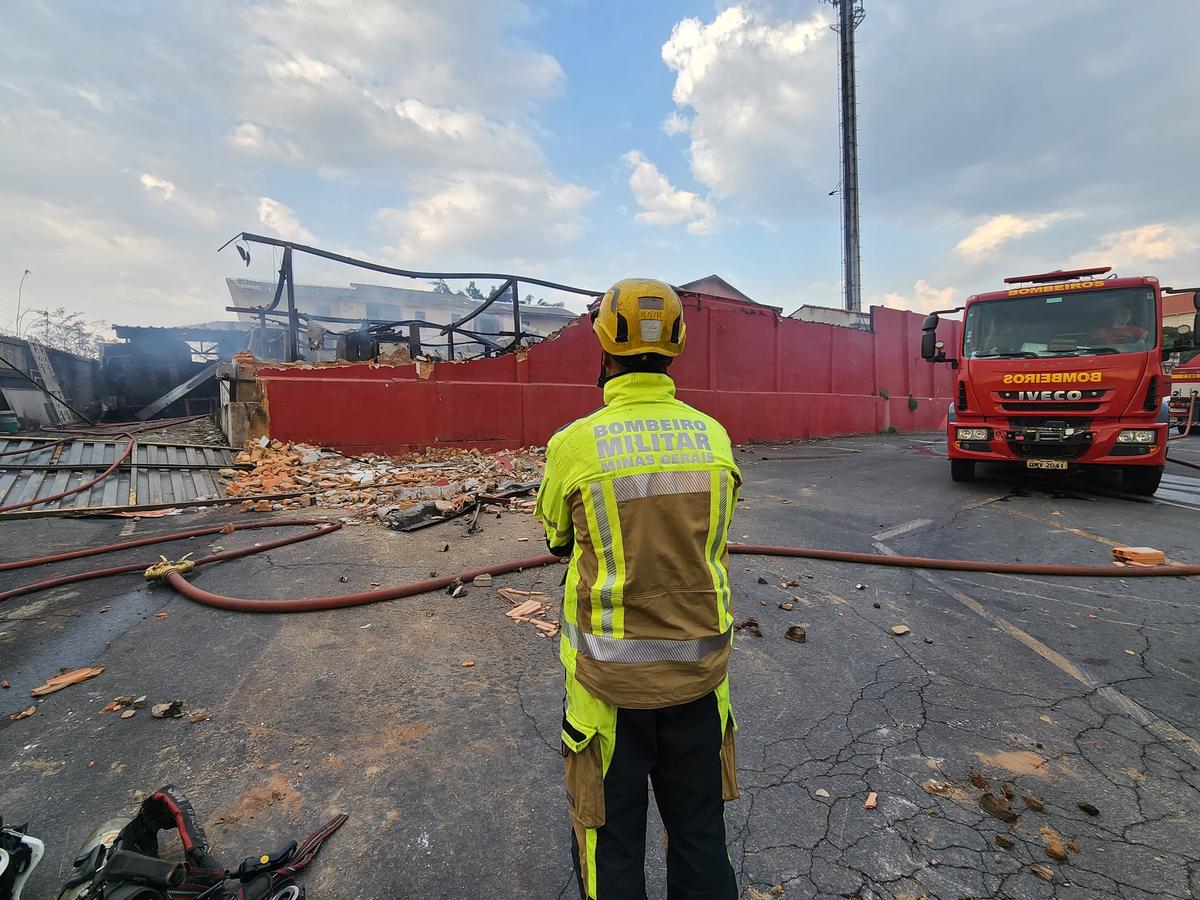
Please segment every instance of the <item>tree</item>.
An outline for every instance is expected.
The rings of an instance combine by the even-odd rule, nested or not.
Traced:
[[[433,287],[433,293],[449,294],[453,292],[444,279],[438,279],[429,282]]]
[[[466,296],[476,300],[482,300],[486,298],[472,279],[466,288],[464,292]]]
[[[37,315],[26,335],[43,345],[95,359],[99,357],[99,346],[102,342],[104,333],[108,331],[108,324],[102,321],[85,321],[80,313],[74,312],[68,313],[63,306],[52,310],[34,310]]]

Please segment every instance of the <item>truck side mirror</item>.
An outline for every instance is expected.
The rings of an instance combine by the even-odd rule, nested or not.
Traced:
[[[921,353],[923,359],[929,362],[937,362],[946,357],[941,353],[936,336],[936,330],[940,320],[937,314],[931,314],[924,319],[922,326]]]

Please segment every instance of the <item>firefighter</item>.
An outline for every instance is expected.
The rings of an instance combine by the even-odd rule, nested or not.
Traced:
[[[1111,315],[1111,325],[1095,330],[1089,338],[1094,342],[1107,345],[1138,344],[1147,338],[1148,334],[1146,329],[1132,323],[1133,311],[1128,305],[1122,304],[1113,308]]]
[[[682,304],[674,289],[659,280],[619,280],[593,311],[593,329],[602,347],[600,384],[605,406],[561,429],[551,438],[536,510],[553,554],[571,557],[565,581],[560,658],[566,670],[562,746],[567,794],[571,809],[573,859],[582,897],[594,900],[645,900],[644,860],[649,779],[665,827],[668,895],[673,900],[735,900],[738,890],[726,846],[723,803],[738,796],[727,669],[733,635],[726,539],[741,480],[726,431],[716,420],[675,399],[675,386],[666,369],[684,349],[686,334]]]

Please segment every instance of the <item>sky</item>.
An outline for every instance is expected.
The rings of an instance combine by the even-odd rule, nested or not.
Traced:
[[[250,266],[221,244],[241,230],[271,235],[411,270],[511,272],[601,290],[622,276],[653,276],[678,284],[716,272],[755,300],[791,311],[802,304],[841,305],[837,48],[833,7],[815,0],[719,2],[610,0],[30,0],[5,10],[0,34],[0,326],[11,329],[21,287],[23,308],[64,308],[107,323],[173,325],[229,317],[225,276],[272,279],[279,260],[270,247],[252,246]],[[994,0],[968,3],[867,0],[857,38],[864,303],[927,310],[952,306],[1010,275],[1097,264],[1187,287],[1200,282],[1200,53],[1200,5],[1191,0]],[[367,274],[298,256],[295,275],[301,283],[387,282]]]

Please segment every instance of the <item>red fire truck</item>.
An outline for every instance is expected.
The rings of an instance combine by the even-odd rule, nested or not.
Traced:
[[[1170,415],[1167,403],[1171,383],[1164,373],[1163,358],[1178,347],[1164,348],[1161,320],[1162,292],[1156,277],[1107,277],[1110,266],[1005,278],[1006,289],[973,295],[958,309],[934,312],[923,323],[922,356],[930,362],[950,364],[957,372],[955,395],[948,412],[948,455],[954,481],[973,481],[980,462],[1006,462],[1037,470],[1066,470],[1086,466],[1118,467],[1127,492],[1150,496],[1158,489],[1164,465]],[[940,314],[964,311],[962,344],[951,357],[936,336]],[[1184,325],[1180,340],[1190,343],[1190,330]]]
[[[1200,356],[1196,356],[1188,363],[1176,368],[1171,374],[1172,390],[1170,401],[1171,423],[1175,425],[1180,435],[1191,434],[1200,434]]]

